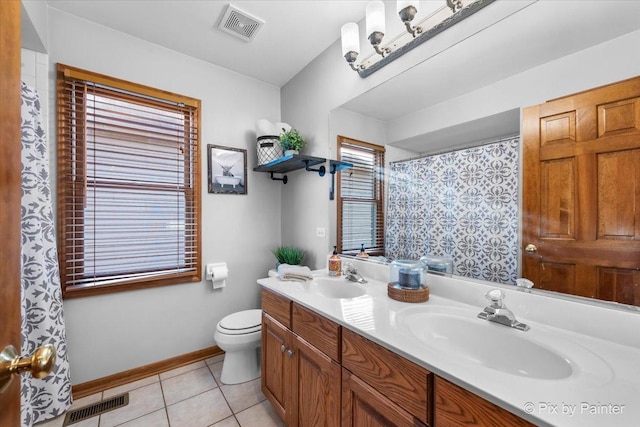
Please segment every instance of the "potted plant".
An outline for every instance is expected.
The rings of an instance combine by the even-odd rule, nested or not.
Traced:
[[[285,246],[281,246],[272,250],[279,264],[299,265],[303,260],[305,255],[305,251],[301,249],[295,247]]]
[[[292,129],[288,131],[282,128],[283,132],[280,136],[280,145],[283,150],[285,155],[294,154],[298,154],[300,150],[306,145],[306,142],[301,135],[296,129]]]

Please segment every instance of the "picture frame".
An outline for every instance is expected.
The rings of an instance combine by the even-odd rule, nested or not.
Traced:
[[[208,164],[208,192],[216,194],[226,194],[247,195],[247,149],[242,149],[211,144],[207,144]]]

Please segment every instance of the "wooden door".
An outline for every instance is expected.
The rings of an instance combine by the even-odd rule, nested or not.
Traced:
[[[290,416],[290,411],[292,394],[291,389],[291,363],[290,359],[287,355],[287,350],[291,349],[292,334],[288,329],[268,315],[263,313],[262,322],[262,328],[261,385],[263,394],[267,397],[282,420],[286,422]]]
[[[348,370],[343,368],[342,373],[342,427],[412,427],[427,426],[424,423],[394,403]]]
[[[291,421],[290,426],[311,427],[336,427],[340,425],[341,391],[341,369],[339,364],[301,338],[296,335],[294,351],[291,355],[292,359],[293,403],[291,407]]]
[[[11,344],[19,350],[21,342],[20,325],[20,217],[21,189],[20,152],[21,148],[20,135],[20,0],[1,0],[0,5],[0,69],[0,231],[0,272],[1,276],[0,291],[0,351],[7,345]],[[15,427],[20,426],[20,378],[14,378],[8,390],[0,395],[0,426]]]
[[[551,101],[523,110],[523,209],[523,276],[532,280],[537,288],[636,305],[640,305],[640,77],[638,77]]]

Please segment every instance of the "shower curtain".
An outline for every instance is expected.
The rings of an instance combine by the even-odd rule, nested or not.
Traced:
[[[21,355],[31,355],[39,346],[52,343],[57,349],[57,359],[51,374],[43,379],[36,379],[28,375],[21,375],[21,415],[23,427],[29,427],[36,423],[61,415],[71,405],[71,388],[57,253],[49,176],[48,145],[43,127],[38,92],[22,83],[22,120],[21,131],[22,153],[21,158],[22,164],[21,235],[22,241],[21,296],[22,336]]]

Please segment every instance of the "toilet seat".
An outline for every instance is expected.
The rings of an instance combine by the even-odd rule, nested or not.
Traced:
[[[261,325],[262,309],[252,309],[231,314],[225,317],[218,323],[217,328],[219,332],[228,335],[243,335],[261,331]]]

